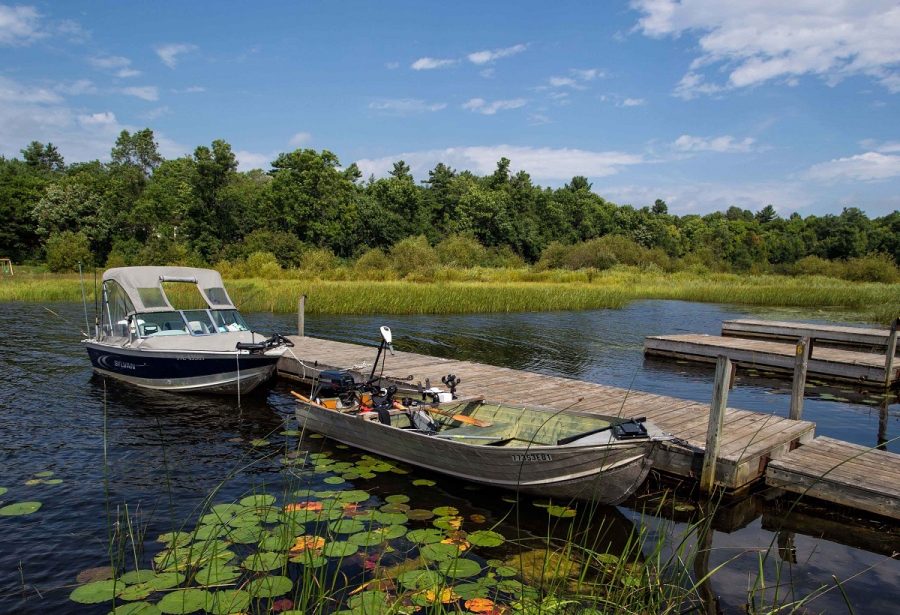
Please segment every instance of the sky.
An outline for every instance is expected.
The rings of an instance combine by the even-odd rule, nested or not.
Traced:
[[[673,214],[706,213],[734,205],[755,211],[771,203],[782,215],[835,213],[854,205],[875,218],[900,208],[900,4],[894,0],[692,0],[457,2],[127,2],[73,1],[0,4],[0,155],[14,157],[32,140],[55,143],[68,162],[106,159],[119,131],[152,127],[164,156],[172,159],[219,138],[231,143],[243,170],[267,167],[279,153],[301,148],[330,149],[345,166],[355,161],[366,175],[384,176],[401,157],[420,181],[438,161],[480,174],[491,173],[503,155],[543,186],[561,186],[576,175],[588,176],[596,193],[618,204],[647,205],[662,197]]]

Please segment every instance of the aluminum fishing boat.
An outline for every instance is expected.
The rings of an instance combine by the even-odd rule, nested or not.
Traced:
[[[94,337],[83,340],[95,372],[143,387],[176,392],[247,393],[271,377],[280,356],[291,343],[278,334],[268,338],[251,331],[229,297],[219,273],[213,270],[183,267],[146,267],[109,268],[104,274]],[[197,290],[206,307],[199,309],[175,309],[166,294],[163,283],[177,283],[194,286],[187,291]]]
[[[335,391],[332,382],[327,389],[335,395],[323,398],[315,388],[309,398],[293,391],[298,401],[296,413],[301,428],[319,433],[339,442],[464,480],[536,495],[589,500],[605,504],[615,504],[625,499],[643,483],[651,467],[650,455],[657,442],[672,439],[644,419],[602,416],[584,412],[564,412],[543,407],[492,402],[477,398],[432,402],[425,400],[395,399],[396,387],[380,388],[355,385],[349,379],[345,389]]]

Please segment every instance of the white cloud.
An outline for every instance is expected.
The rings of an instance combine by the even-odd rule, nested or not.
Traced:
[[[528,47],[524,44],[517,44],[510,47],[490,50],[483,50],[471,53],[467,55],[467,59],[471,62],[477,65],[481,65],[496,61],[496,60],[518,54],[525,51]]]
[[[810,192],[808,187],[798,182],[729,183],[723,184],[708,182],[692,182],[687,184],[674,183],[657,185],[639,184],[594,186],[594,190],[617,204],[630,204],[636,207],[650,205],[658,198],[665,200],[671,213],[680,215],[693,214],[703,214],[715,211],[723,211],[732,205],[755,212],[771,203],[782,214],[807,208],[820,202],[820,197]]]
[[[624,167],[644,163],[643,156],[613,151],[601,152],[577,149],[498,145],[463,147],[407,152],[379,158],[358,160],[357,164],[364,175],[386,176],[392,168],[394,162],[401,159],[408,163],[415,176],[423,178],[439,161],[458,169],[466,169],[481,175],[493,172],[499,159],[505,157],[511,159],[514,170],[525,170],[538,180],[567,180],[576,175],[584,175],[590,177],[603,177],[615,174]]]
[[[155,120],[167,114],[172,113],[170,107],[164,105],[149,110],[139,115],[141,118],[150,121]]]
[[[595,68],[590,69],[570,69],[570,73],[574,75],[578,79],[585,81],[590,81],[596,79],[594,78],[603,77],[606,73]]]
[[[528,116],[528,124],[536,126],[541,125],[552,123],[551,118],[544,114],[539,113],[535,113]]]
[[[291,137],[288,142],[289,146],[294,147],[298,147],[307,143],[312,139],[311,133],[307,132],[298,132]]]
[[[46,37],[47,33],[42,31],[39,26],[40,15],[34,6],[10,6],[0,5],[0,44],[9,46],[26,45],[38,39]]]
[[[120,78],[127,78],[137,76],[141,74],[141,72],[131,67],[131,60],[122,56],[115,56],[105,55],[103,56],[95,56],[88,59],[89,63],[95,68],[106,71],[111,72],[116,76]]]
[[[495,69],[493,68],[486,68],[479,71],[479,75],[484,78],[493,78],[495,75]]]
[[[443,110],[448,105],[445,103],[430,103],[420,99],[403,98],[405,99],[383,99],[370,102],[369,107],[371,109],[392,114],[403,115],[415,114]]]
[[[814,165],[807,170],[803,175],[806,179],[825,182],[842,181],[872,181],[900,177],[900,155],[894,155],[870,151],[862,154],[836,159]]]
[[[270,153],[264,153],[252,152],[245,150],[239,150],[234,153],[237,160],[239,170],[244,172],[255,169],[261,169],[266,170],[270,168],[270,163],[277,155]]]
[[[175,43],[156,46],[154,50],[164,64],[170,68],[174,69],[179,61],[179,56],[197,49],[197,45],[182,43]]]
[[[448,67],[457,63],[457,60],[453,59],[443,59],[427,57],[423,57],[418,59],[411,64],[411,68],[414,70],[430,70]]]
[[[794,2],[739,0],[724,2],[717,0],[633,0],[632,5],[642,14],[636,27],[646,35],[653,37],[680,36],[686,33],[696,33],[699,37],[700,52],[676,88],[675,94],[684,98],[736,88],[752,86],[776,79],[788,82],[805,75],[817,75],[832,86],[848,76],[865,75],[876,80],[891,92],[900,92],[900,36],[900,6],[894,0],[881,0],[824,4],[816,1]],[[721,83],[706,81],[723,71],[728,75],[727,82]]]
[[[201,93],[206,91],[206,88],[201,86],[190,86],[181,90],[173,90],[173,92],[178,93]]]
[[[710,138],[693,136],[685,134],[678,137],[672,145],[676,149],[685,152],[701,152],[705,151],[723,153],[746,153],[754,150],[755,139],[747,137],[742,140],[736,140],[732,135],[724,135]]]
[[[395,61],[393,62],[389,62],[385,63],[385,67],[390,70],[394,70],[400,67],[400,63]]]
[[[565,87],[582,88],[574,78],[568,77],[551,77],[549,80],[549,84],[554,87]]]
[[[617,106],[626,107],[642,106],[646,104],[645,99],[641,98],[626,98],[619,102]]]
[[[507,110],[519,108],[526,105],[527,101],[521,98],[505,100],[497,100],[489,102],[482,98],[472,98],[462,105],[462,108],[485,115],[493,115],[502,110]]]
[[[54,103],[61,102],[62,98],[53,90],[41,87],[35,87],[25,86],[6,77],[0,76],[0,101],[8,101],[22,103]]]
[[[78,115],[78,123],[83,126],[101,126],[118,125],[117,118],[113,112],[108,111],[84,115]]]
[[[54,88],[54,90],[68,96],[75,96],[89,94],[95,94],[99,91],[92,81],[85,79],[81,79],[73,82],[63,83],[57,84]]]
[[[156,101],[159,97],[158,88],[155,86],[135,86],[123,88],[119,91],[126,95],[133,96],[148,101]]]
[[[591,81],[599,77],[603,77],[605,73],[597,68],[585,69],[573,69],[568,69],[568,76],[551,76],[548,81],[548,86],[539,86],[537,90],[545,90],[549,88],[570,88],[578,90],[582,90],[586,89],[584,82]]]

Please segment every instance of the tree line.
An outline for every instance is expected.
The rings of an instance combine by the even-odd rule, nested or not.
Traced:
[[[465,238],[471,245],[488,250],[496,262],[531,264],[543,261],[554,266],[595,266],[626,260],[625,252],[637,250],[654,262],[696,262],[719,270],[752,271],[784,270],[806,259],[841,261],[873,255],[900,264],[900,211],[873,220],[857,207],[846,207],[839,215],[780,217],[771,204],[755,212],[736,207],[705,215],[671,215],[662,199],[642,207],[615,204],[594,193],[590,181],[579,175],[558,189],[536,185],[526,171],[511,172],[509,160],[501,157],[493,174],[480,176],[438,163],[421,183],[415,181],[407,164],[397,160],[387,178],[363,177],[356,163],[343,167],[335,154],[327,150],[299,149],[277,155],[269,171],[240,172],[230,145],[221,139],[195,149],[191,156],[163,159],[151,129],[120,133],[107,163],[96,161],[68,164],[53,143],[32,142],[21,150],[21,158],[0,158],[0,254],[21,263],[47,261],[51,268],[66,268],[77,260],[97,264],[213,263],[238,260],[260,251],[272,253],[282,267],[295,267],[308,250],[329,251],[339,259],[354,259],[373,249],[386,251],[410,237],[433,246],[448,238]]]

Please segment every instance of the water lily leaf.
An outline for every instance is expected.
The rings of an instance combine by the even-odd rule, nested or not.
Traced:
[[[248,592],[241,590],[222,590],[224,591],[211,592],[205,610],[214,615],[228,615],[234,613],[238,613],[245,612],[249,606],[251,601],[251,596]]]
[[[367,528],[362,522],[356,519],[340,519],[329,524],[329,528],[332,532],[340,534],[355,534],[363,531]]]
[[[419,590],[431,588],[436,588],[442,585],[444,578],[442,574],[434,570],[422,569],[417,569],[402,573],[397,577],[397,581],[405,588],[412,590]]]
[[[323,537],[312,535],[300,536],[296,538],[293,546],[291,546],[290,551],[292,555],[309,550],[317,552],[322,549],[326,542]]]
[[[152,578],[144,582],[151,586],[156,590],[163,590],[175,587],[182,583],[185,579],[183,574],[176,572],[166,572],[157,574]]]
[[[445,575],[450,578],[457,578],[474,576],[480,573],[482,568],[481,564],[474,560],[461,558],[457,558],[448,561],[444,561],[439,564],[439,570]]]
[[[363,490],[356,489],[354,490],[342,491],[336,496],[339,501],[347,503],[359,503],[364,502],[370,498],[370,494]]]
[[[156,605],[148,602],[131,602],[133,603],[123,604],[110,611],[108,615],[161,615],[161,612]]]
[[[0,487],[0,496],[1,496],[8,492],[8,488],[4,487]]]
[[[104,566],[100,567],[96,567],[83,570],[75,577],[78,584],[83,584],[95,581],[106,580],[114,578],[115,574],[115,570],[110,566]]]
[[[323,548],[321,552],[323,556],[334,558],[339,558],[348,557],[354,554],[358,551],[358,546],[347,541],[335,541],[326,544]]]
[[[324,479],[323,482],[334,485],[346,483],[345,479],[339,476],[329,476]]]
[[[480,524],[486,522],[486,517],[483,515],[478,513],[474,513],[469,516],[469,518],[472,522]]]
[[[310,439],[322,439],[325,437],[321,434],[315,433],[310,433],[312,434],[307,434],[306,437]]]
[[[220,537],[224,535],[228,532],[228,528],[223,525],[204,525],[197,528],[194,533],[194,538],[200,541],[204,541]]]
[[[434,518],[435,516],[434,512],[430,510],[420,509],[411,509],[405,513],[409,520],[417,521],[424,520],[428,520]]]
[[[371,547],[381,544],[385,539],[382,533],[376,530],[372,530],[354,534],[348,537],[349,542],[360,547]]]
[[[302,435],[302,431],[296,430],[285,430],[280,432],[280,435],[295,437],[298,437]]]
[[[470,611],[476,613],[488,613],[493,615],[494,613],[498,612],[498,608],[493,601],[487,598],[473,598],[465,601],[464,606]]]
[[[431,561],[444,561],[453,559],[458,557],[460,553],[459,547],[455,544],[439,543],[425,544],[420,549],[420,555],[424,558]]]
[[[258,438],[250,441],[250,445],[254,447],[264,447],[270,444],[270,441],[265,439]]]
[[[496,532],[487,530],[478,530],[467,535],[467,539],[472,545],[484,547],[495,547],[504,543],[505,539],[502,535]]]
[[[167,614],[180,615],[204,610],[207,603],[210,599],[210,594],[205,590],[192,588],[188,589],[179,589],[165,595],[157,605],[161,612]]]
[[[268,598],[280,596],[291,591],[293,584],[289,578],[284,576],[268,576],[252,580],[247,584],[246,589],[251,596],[258,598]]]
[[[115,580],[102,580],[93,582],[80,586],[70,593],[69,599],[80,604],[97,604],[111,600],[115,597],[116,593],[125,588],[124,584]]]
[[[501,565],[495,568],[494,571],[495,574],[500,577],[513,577],[519,572],[515,567]]]
[[[268,494],[254,494],[243,498],[240,500],[240,504],[246,507],[268,507],[275,503],[276,499],[275,496]]]
[[[233,502],[231,503],[222,503],[215,505],[211,508],[211,513],[216,515],[219,518],[231,518],[247,508],[244,506]]]
[[[213,585],[221,585],[231,583],[237,579],[241,573],[240,569],[234,566],[230,566],[220,561],[213,561],[207,566],[198,571],[195,577],[195,582],[200,585],[206,586]]]
[[[459,512],[457,508],[452,506],[443,506],[432,509],[436,516],[441,517],[446,517],[458,515]]]
[[[287,550],[294,543],[296,536],[301,535],[302,531],[298,533],[294,532],[292,528],[282,526],[271,531],[263,538],[259,541],[258,545],[261,550],[268,551],[282,551]]]
[[[406,526],[398,524],[381,527],[375,530],[381,534],[385,540],[392,540],[404,536],[407,532]]]
[[[319,555],[315,552],[311,551],[307,551],[291,557],[289,562],[300,564],[308,568],[314,568],[326,565],[329,561],[323,556]]]
[[[48,471],[42,471],[34,474],[35,477],[40,478],[46,478],[50,477],[54,475],[53,471],[46,470]]]
[[[145,583],[152,579],[156,574],[150,570],[135,570],[126,573],[121,576],[119,580],[124,583],[131,585],[132,584]]]
[[[156,540],[158,542],[164,543],[170,548],[174,546],[181,546],[189,544],[194,539],[190,532],[176,531],[160,534]]]
[[[402,503],[388,503],[379,507],[379,511],[386,513],[403,513],[411,508],[408,504]]]
[[[461,526],[463,518],[459,516],[446,516],[442,517],[438,517],[431,522],[435,527],[447,530],[458,530]]]
[[[428,487],[435,486],[436,482],[432,480],[426,479],[417,479],[412,481],[412,485],[417,486],[423,486]]]
[[[139,583],[127,586],[117,594],[118,598],[125,601],[132,601],[143,600],[156,590],[152,586],[147,583]]]
[[[40,484],[44,482],[42,479],[29,479],[24,482],[24,485],[29,486],[34,486]]]
[[[485,598],[493,591],[497,584],[494,580],[488,577],[482,577],[478,579],[467,583],[455,585],[453,589],[462,599],[467,600],[474,598]]]
[[[550,516],[562,518],[570,518],[575,517],[577,513],[576,509],[564,506],[552,505],[547,507],[547,511]]]
[[[257,552],[247,557],[241,564],[246,569],[258,572],[262,572],[274,570],[283,567],[287,561],[287,555],[282,553],[270,552]]]
[[[248,544],[257,543],[265,534],[266,530],[260,525],[247,526],[228,529],[225,538],[233,543],[242,544]]]
[[[415,543],[424,544],[439,543],[444,537],[444,533],[436,529],[427,528],[425,529],[418,529],[409,531],[406,535],[406,538]]]
[[[397,512],[384,512],[380,511],[373,511],[372,518],[379,523],[386,525],[393,525],[404,524],[408,521],[408,517],[405,513]]]
[[[385,501],[389,503],[406,503],[410,501],[409,495],[401,494],[392,494],[394,495],[389,495],[384,498]]]
[[[360,472],[359,474],[359,478],[362,479],[371,479],[376,477],[376,474],[373,472]]]
[[[42,504],[41,502],[33,501],[29,501],[25,502],[21,502],[5,506],[0,509],[0,515],[5,516],[19,516],[32,514],[41,508]]]
[[[390,612],[391,608],[388,602],[388,598],[386,593],[378,590],[368,590],[351,597],[348,602],[351,612],[355,615],[384,615]]]

